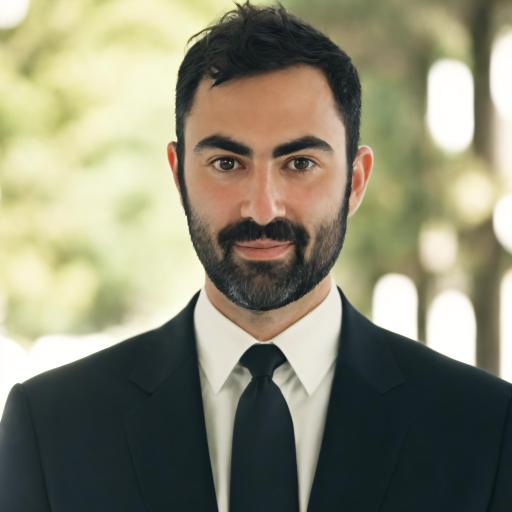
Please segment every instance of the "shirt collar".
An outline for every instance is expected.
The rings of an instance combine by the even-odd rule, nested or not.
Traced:
[[[331,288],[325,299],[314,309],[271,340],[261,342],[242,329],[217,310],[210,301],[203,286],[200,292],[194,311],[194,320],[199,362],[215,394],[219,392],[242,355],[250,346],[260,343],[273,343],[281,349],[309,396],[313,394],[337,357],[342,315],[342,303],[334,280],[331,275]]]

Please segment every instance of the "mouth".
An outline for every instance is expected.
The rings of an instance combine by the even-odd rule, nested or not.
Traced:
[[[234,247],[238,254],[247,259],[260,260],[265,260],[282,258],[284,256],[292,249],[294,243],[289,241],[283,242],[268,240],[256,240],[258,241],[240,242],[235,244]]]

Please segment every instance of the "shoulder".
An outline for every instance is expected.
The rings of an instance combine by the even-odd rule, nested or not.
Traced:
[[[401,335],[377,325],[353,306],[339,288],[343,306],[342,332],[346,329],[347,342],[351,346],[350,353],[364,373],[366,366],[370,365],[373,369],[365,371],[380,374],[392,368],[395,381],[403,381],[426,397],[445,397],[447,401],[460,400],[464,402],[477,401],[489,399],[510,402],[512,395],[512,385],[489,372],[446,356],[430,348],[423,343]]]
[[[67,384],[78,387],[99,389],[102,385],[106,390],[109,385],[127,385],[128,381],[137,381],[140,386],[147,391],[191,358],[195,351],[194,338],[194,324],[193,315],[199,292],[197,292],[183,309],[163,325],[134,336],[115,345],[72,363],[33,377],[24,383],[27,389],[39,389],[44,390],[50,387],[58,390]]]
[[[382,342],[386,344],[393,355],[406,380],[422,391],[441,394],[447,396],[459,396],[464,401],[469,400],[487,402],[495,400],[509,402],[512,398],[512,384],[487,371],[456,360],[433,350],[421,342],[400,335],[377,326],[375,326]]]
[[[150,351],[162,341],[162,331],[166,326],[162,326],[136,335],[90,355],[68,364],[41,373],[23,382],[23,386],[28,396],[36,400],[48,400],[55,401],[60,397],[64,399],[69,399],[88,396],[92,394],[99,395],[103,394],[107,395],[115,388],[128,381],[133,368]]]
[[[110,347],[74,362],[43,373],[22,383],[30,400],[41,404],[62,405],[81,401],[94,401],[105,404],[122,403],[131,399],[136,395],[150,391],[178,368],[189,361],[194,351],[193,334],[193,313],[198,294],[197,292],[185,307],[166,323],[156,328],[136,335]]]
[[[178,363],[182,362],[191,355],[193,346],[190,342],[194,335],[193,316],[199,293],[198,291],[183,309],[164,324],[153,329],[140,333],[110,347],[74,362],[35,376],[24,383],[29,388],[43,386],[47,383],[54,385],[63,384],[69,380],[78,381],[85,379],[90,381],[92,377],[110,379],[127,379],[135,369],[141,371],[147,369],[152,369],[156,372],[172,371]]]

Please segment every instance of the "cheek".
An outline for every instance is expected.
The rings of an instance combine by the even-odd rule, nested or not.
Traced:
[[[204,178],[200,178],[196,175],[192,175],[186,180],[188,194],[191,205],[194,210],[201,218],[206,219],[213,229],[218,229],[218,227],[223,227],[229,222],[228,219],[233,218],[235,193],[230,188],[216,185]]]
[[[322,223],[327,219],[332,217],[333,213],[338,210],[343,200],[344,192],[343,183],[333,182],[333,180],[321,180],[316,183],[311,183],[306,187],[296,187],[290,195],[290,213],[298,218],[307,226],[317,226]]]

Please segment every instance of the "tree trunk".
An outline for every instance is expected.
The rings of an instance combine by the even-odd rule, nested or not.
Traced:
[[[477,322],[477,352],[476,357],[477,365],[495,374],[499,374],[499,294],[502,271],[503,251],[493,233],[492,218],[465,235],[465,242],[469,244],[467,248],[472,257],[470,271],[473,278],[472,298]],[[472,46],[473,70],[475,97],[474,103],[475,117],[475,127],[473,143],[474,152],[486,165],[489,173],[494,173],[494,148],[493,121],[494,111],[490,94],[489,76],[492,39],[494,32],[493,16],[495,0],[474,0],[469,27]]]

